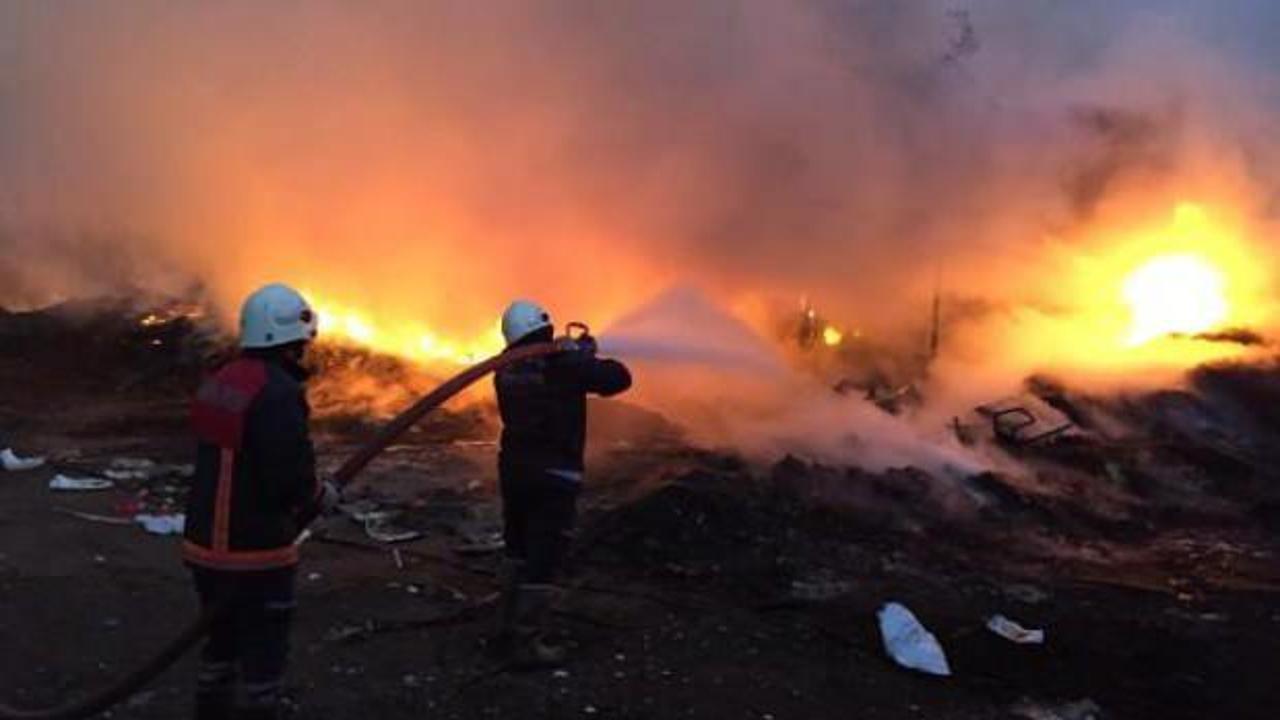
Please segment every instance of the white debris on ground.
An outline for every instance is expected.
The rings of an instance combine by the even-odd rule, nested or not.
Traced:
[[[371,516],[380,512],[378,503],[371,500],[360,500],[352,502],[339,504],[336,509],[340,513],[347,516],[357,523],[364,523]]]
[[[339,505],[336,509],[356,523],[362,525],[367,536],[377,542],[387,544],[412,541],[423,537],[421,532],[395,525],[393,521],[401,512],[393,509],[384,509],[375,501],[366,499]]]
[[[4,448],[0,453],[0,465],[7,471],[13,472],[26,471],[38,468],[44,465],[47,460],[43,457],[36,457],[24,458],[19,456],[10,448]]]
[[[187,478],[194,475],[194,465],[187,464],[171,465],[165,465],[146,458],[121,457],[112,459],[102,474],[107,478],[118,481],[138,480],[143,481],[162,476],[174,476]]]
[[[365,517],[364,528],[367,536],[378,542],[387,544],[412,541],[422,537],[422,532],[394,525],[393,521],[398,512],[371,513]]]
[[[899,603],[891,602],[883,606],[878,613],[879,623],[883,642],[887,653],[901,666],[937,676],[950,676],[951,672],[944,652],[937,640],[917,619],[911,611]]]
[[[131,480],[147,480],[153,473],[156,463],[148,459],[126,458],[117,458],[112,460],[108,468],[103,471],[103,476],[116,481]]]
[[[1043,644],[1045,639],[1045,632],[1041,629],[1029,629],[1002,615],[998,614],[987,619],[986,627],[992,632],[1018,644]]]
[[[178,535],[183,533],[185,528],[185,515],[181,513],[156,515],[156,514],[143,514],[135,515],[134,520],[149,533],[159,535]]]
[[[505,541],[501,531],[491,531],[487,532],[476,532],[465,535],[463,541],[453,546],[453,550],[460,555],[485,555],[499,552],[505,548]]]
[[[114,486],[113,481],[100,478],[84,477],[74,477],[58,474],[49,482],[49,489],[56,491],[97,491],[109,489]]]

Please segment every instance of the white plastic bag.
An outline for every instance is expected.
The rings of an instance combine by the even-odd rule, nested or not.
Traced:
[[[181,513],[164,515],[139,514],[133,519],[149,533],[159,535],[167,535],[182,534],[185,526],[185,515]]]
[[[17,456],[11,448],[4,448],[0,453],[0,463],[6,471],[25,471],[35,469],[41,467],[45,462],[45,458],[41,457],[23,458]]]
[[[905,606],[895,602],[890,602],[883,606],[878,613],[879,624],[886,652],[901,666],[937,676],[949,676],[951,672],[944,652],[937,640],[916,618]]]

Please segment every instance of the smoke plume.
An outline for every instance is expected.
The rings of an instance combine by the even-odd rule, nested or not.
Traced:
[[[201,287],[227,317],[252,286],[279,279],[382,318],[413,319],[447,335],[484,333],[510,297],[538,297],[559,317],[605,324],[672,284],[695,284],[758,329],[803,298],[865,332],[922,342],[935,289],[947,300],[945,348],[954,352],[951,379],[977,368],[1001,381],[1072,358],[1066,347],[1039,338],[1077,336],[1061,326],[1103,290],[1077,267],[1127,236],[1161,226],[1181,203],[1199,203],[1233,230],[1261,268],[1271,261],[1277,199],[1277,52],[1268,33],[1280,16],[1270,2],[986,0],[904,3],[887,0],[807,0],[398,2],[136,0],[103,4],[53,0],[0,5],[0,302],[13,307],[131,287],[173,291]],[[1269,298],[1273,279],[1265,273],[1252,281]]]

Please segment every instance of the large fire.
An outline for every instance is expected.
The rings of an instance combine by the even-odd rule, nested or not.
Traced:
[[[1118,282],[1118,299],[1127,313],[1127,327],[1122,330],[1121,352],[1161,352],[1175,360],[1198,362],[1207,359],[1204,354],[1220,356],[1237,353],[1240,348],[1222,347],[1193,349],[1177,341],[1223,329],[1259,327],[1267,321],[1271,303],[1266,288],[1266,273],[1244,229],[1199,203],[1179,204],[1170,223],[1122,242],[1102,268],[1114,268]]]
[[[1107,381],[1171,379],[1172,375],[1200,364],[1266,352],[1266,346],[1234,339],[1267,336],[1274,324],[1276,308],[1268,248],[1259,240],[1260,228],[1235,211],[1229,199],[1210,203],[1183,202],[1172,209],[1171,217],[1151,219],[1116,214],[1067,238],[1048,240],[1038,262],[1027,265],[1026,287],[993,313],[962,327],[952,326],[949,340],[944,343],[941,361],[971,374],[983,372],[993,385],[1006,380],[1010,372],[1076,373]],[[1006,276],[991,276],[992,287]]]
[[[1138,345],[1162,336],[1174,334],[1193,335],[1210,331],[1218,327],[1229,314],[1229,307],[1224,294],[1225,281],[1221,273],[1212,263],[1197,255],[1178,254],[1160,256],[1148,261],[1128,276],[1124,282],[1123,293],[1132,315],[1129,344]]]
[[[1013,333],[984,337],[983,352],[994,352],[1015,366],[1076,368],[1119,372],[1153,364],[1181,368],[1246,352],[1244,347],[1226,342],[1209,342],[1197,339],[1204,334],[1227,329],[1266,327],[1271,307],[1267,291],[1267,274],[1243,228],[1199,205],[1187,202],[1176,208],[1170,221],[1151,224],[1140,230],[1095,228],[1091,235],[1094,251],[1064,244],[1058,270],[1069,269],[1052,284],[1058,298],[1070,298],[1065,312],[1049,306],[1049,313],[1032,303],[1012,308]],[[301,288],[319,313],[322,339],[350,343],[422,364],[447,368],[470,364],[502,350],[503,342],[496,318],[468,334],[444,333],[427,318],[413,318],[375,305],[340,301],[305,284]],[[819,319],[806,300],[802,306],[806,321],[812,325],[811,342],[834,349],[846,344],[846,332],[838,325]]]
[[[322,337],[351,343],[427,365],[460,365],[469,364],[500,351],[503,345],[500,329],[496,322],[488,331],[466,339],[446,337],[432,330],[426,323],[407,320],[393,315],[378,314],[340,304],[304,289],[303,293],[311,302],[317,313]]]

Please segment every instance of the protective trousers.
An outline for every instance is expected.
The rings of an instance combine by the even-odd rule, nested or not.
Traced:
[[[225,720],[234,716],[237,685],[243,694],[236,717],[246,720],[271,719],[279,717],[289,646],[290,627],[295,606],[295,568],[240,572],[192,567],[194,581],[203,608],[222,608],[211,628],[201,658],[196,691],[196,720]]]
[[[514,580],[521,584],[549,584],[555,581],[567,555],[576,518],[576,508],[581,482],[540,468],[509,465],[500,468],[501,491],[503,500],[504,538],[507,556],[518,563],[518,573]]]

